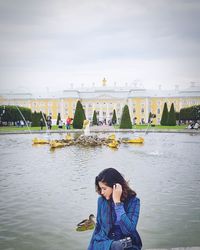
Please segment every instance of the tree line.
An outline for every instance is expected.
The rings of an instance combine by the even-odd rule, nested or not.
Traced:
[[[39,122],[42,117],[43,120],[43,116],[42,112],[32,112],[30,108],[14,106],[12,105],[1,105],[0,108],[0,125],[16,125],[19,121],[23,121],[24,123],[24,120],[33,126],[33,127],[38,126],[39,126]],[[44,114],[45,119],[46,119],[46,115]]]
[[[22,116],[20,112],[23,114],[25,120],[30,122],[32,127],[40,126],[41,118],[45,122],[47,116],[41,112],[32,112],[29,108],[13,106],[9,105],[0,106],[0,125],[4,124],[9,125],[14,125],[17,121],[23,120]],[[164,103],[164,107],[162,113],[160,124],[162,125],[175,126],[178,121],[188,121],[190,120],[195,121],[200,120],[200,105],[193,106],[186,108],[182,108],[179,112],[175,112],[174,105],[172,102],[169,112],[168,110],[167,103]],[[72,124],[73,128],[78,129],[83,129],[83,123],[86,118],[85,111],[79,99],[76,105],[73,122]],[[129,129],[133,127],[132,126],[131,118],[128,105],[125,105],[123,109],[119,127],[122,129],[125,128]],[[111,122],[110,120],[110,125],[115,125],[117,122],[117,118],[115,109],[114,108]],[[94,111],[92,121],[92,125],[98,125],[97,113],[95,109]],[[151,118],[155,118],[156,116],[150,112],[149,117],[149,123]],[[57,125],[61,119],[60,113],[58,112]]]
[[[196,121],[200,120],[200,105],[197,105],[181,109],[180,112],[176,112],[174,108],[174,104],[172,103],[169,111],[168,112],[167,103],[164,103],[164,106],[160,124],[162,125],[175,126],[178,120],[179,125],[181,122],[192,121],[196,122]]]

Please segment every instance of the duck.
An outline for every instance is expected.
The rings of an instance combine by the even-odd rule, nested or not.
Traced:
[[[115,140],[116,138],[115,134],[112,134],[108,136],[108,140]]]
[[[96,217],[92,214],[90,214],[88,219],[85,219],[78,223],[77,226],[76,231],[83,231],[90,230],[94,229],[95,223],[94,218]]]

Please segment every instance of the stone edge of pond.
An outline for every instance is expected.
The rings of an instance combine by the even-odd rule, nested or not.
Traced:
[[[171,129],[161,129],[163,130],[155,129],[148,129],[148,131],[144,130],[134,129],[103,129],[99,128],[97,129],[90,129],[90,132],[93,133],[115,133],[126,132],[131,133],[129,132],[142,133],[183,133],[196,134],[200,134],[200,130],[193,130],[185,129],[181,130]],[[63,130],[53,130],[45,131],[47,130],[41,131],[42,130],[34,131],[23,130],[17,131],[0,131],[0,135],[11,134],[37,134],[56,133],[78,133],[82,132],[83,134],[84,130],[82,129],[71,130],[67,130],[61,129]]]
[[[150,248],[152,249],[148,248],[145,248],[145,250],[200,250],[200,246],[196,246],[198,247],[183,247],[169,248]]]

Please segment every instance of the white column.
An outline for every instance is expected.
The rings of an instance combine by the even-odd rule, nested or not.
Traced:
[[[144,122],[148,123],[148,121],[150,110],[149,100],[148,96],[145,100],[145,104],[146,108],[145,113],[145,119],[146,121]]]
[[[181,111],[182,107],[182,98],[180,98],[179,101],[179,108]]]
[[[122,112],[123,114],[123,109],[125,104],[124,104],[123,100],[121,100],[120,107],[120,113],[119,118],[121,122]]]
[[[64,102],[62,98],[61,100],[61,108],[60,106],[61,111],[60,109],[61,115],[61,120],[64,121],[65,121],[64,108]]]
[[[95,105],[96,104],[92,103],[92,116],[91,120],[93,118],[94,110],[96,110],[97,111],[95,107]]]
[[[99,115],[99,121],[103,121],[103,111],[102,102],[101,104],[99,103],[100,108]]]
[[[131,120],[132,123],[133,120],[133,116],[132,107],[132,103],[130,97],[128,100],[128,106]]]
[[[85,106],[85,111],[86,119],[88,119],[88,103],[86,103]]]
[[[110,104],[106,103],[106,123],[111,119],[109,113],[109,105]]]

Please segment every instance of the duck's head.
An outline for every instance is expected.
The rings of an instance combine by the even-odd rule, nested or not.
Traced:
[[[96,217],[92,214],[89,215],[89,220],[92,220]]]

